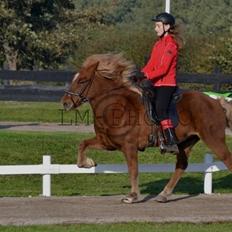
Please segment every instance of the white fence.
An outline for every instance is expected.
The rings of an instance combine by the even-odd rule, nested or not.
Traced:
[[[128,171],[126,165],[99,165],[95,167],[88,169],[79,168],[75,165],[51,164],[51,156],[45,155],[43,158],[43,163],[38,165],[4,165],[0,166],[0,175],[15,175],[36,174],[40,174],[43,176],[42,185],[42,196],[51,197],[51,174],[68,174],[98,173],[127,173]],[[212,194],[212,176],[213,172],[227,169],[222,162],[213,162],[213,157],[209,154],[205,155],[204,163],[190,164],[185,172],[200,172],[204,173],[204,194]],[[175,164],[140,164],[139,167],[139,172],[148,173],[169,173],[175,171]]]

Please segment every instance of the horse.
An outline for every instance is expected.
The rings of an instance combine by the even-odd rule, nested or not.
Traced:
[[[137,201],[139,196],[138,173],[138,151],[144,151],[149,145],[148,139],[151,134],[158,133],[157,127],[152,123],[147,114],[142,99],[141,101],[142,93],[141,88],[137,88],[131,78],[134,74],[136,67],[134,63],[126,58],[121,54],[97,54],[89,56],[84,62],[78,73],[74,77],[69,88],[64,94],[61,101],[65,110],[69,110],[77,108],[85,102],[89,102],[93,110],[94,120],[95,137],[83,141],[79,144],[77,159],[77,164],[79,168],[90,168],[96,166],[96,163],[86,155],[86,149],[103,149],[111,151],[118,150],[124,154],[127,163],[131,189],[128,195],[122,198],[122,202],[127,203],[133,203]],[[181,98],[176,104],[179,121],[175,129],[179,141],[185,141],[179,147],[179,151],[176,155],[176,163],[175,170],[170,179],[162,191],[157,195],[156,200],[160,202],[167,202],[177,184],[188,165],[188,160],[192,147],[201,139],[217,156],[226,166],[232,172],[232,156],[225,142],[225,130],[228,125],[232,128],[232,118],[228,112],[232,110],[232,105],[224,101],[216,100],[200,92],[190,90],[183,93]]]

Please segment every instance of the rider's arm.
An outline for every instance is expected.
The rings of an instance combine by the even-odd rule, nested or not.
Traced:
[[[147,71],[146,70],[145,74],[147,78],[147,79],[151,80],[162,77],[163,76],[168,72],[170,67],[172,63],[172,62],[177,55],[177,47],[175,44],[169,43],[165,49],[161,59],[161,63],[156,69]]]

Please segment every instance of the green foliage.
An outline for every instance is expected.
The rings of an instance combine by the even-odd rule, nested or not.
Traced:
[[[200,36],[198,37],[189,37],[186,40],[185,44],[184,49],[180,51],[179,65],[179,71],[181,72],[196,73],[212,73],[215,68],[215,63],[210,59],[208,58],[211,57],[214,53],[217,48],[215,44],[219,43],[218,42],[218,39],[213,37],[212,38]]]
[[[111,20],[107,21],[106,25],[101,24],[101,28],[94,29],[89,32],[89,39],[82,42],[78,48],[76,54],[73,58],[73,63],[77,63],[78,67],[86,57],[94,53],[115,52],[123,52],[127,57],[135,62],[139,66],[144,65],[144,57],[148,57],[155,38],[155,34],[153,30],[153,24],[150,19],[154,15],[164,10],[164,1],[160,0],[154,1],[149,1],[136,0],[130,10],[124,16],[123,20],[114,20],[121,1],[112,1],[108,0],[100,1],[83,1],[79,0],[79,6],[83,8],[94,7],[100,8],[105,5],[107,13],[102,12],[106,15],[111,13]],[[179,59],[179,72],[186,72],[213,73],[216,63],[211,57],[217,52],[221,52],[221,43],[218,35],[222,34],[231,37],[231,17],[225,17],[230,15],[231,1],[222,1],[212,0],[211,2],[205,1],[178,0],[171,2],[171,8],[172,12],[176,17],[177,23],[181,25],[184,30],[182,35],[185,41],[185,45],[183,51],[181,51]],[[122,1],[129,3],[130,1]],[[201,7],[201,11],[197,10]],[[217,19],[214,18],[217,14]],[[101,22],[104,22],[103,18]]]
[[[232,37],[226,37],[224,38],[219,38],[218,41],[220,45],[215,54],[212,54],[211,58],[212,60],[222,73],[232,73]]]
[[[152,16],[164,11],[165,1],[161,0],[75,0],[71,1],[51,0],[26,0],[22,1],[10,0],[3,0],[0,4],[0,66],[6,60],[11,68],[35,68],[39,69],[46,68],[74,68],[79,67],[84,59],[93,53],[116,52],[122,52],[140,66],[144,64],[144,57],[149,55],[155,36],[151,20]],[[212,72],[216,65],[224,72],[231,72],[231,50],[230,46],[232,31],[232,19],[231,15],[232,2],[228,0],[181,0],[171,1],[171,11],[176,17],[177,23],[182,25],[184,29],[185,49],[181,52],[179,61],[180,71],[187,72]]]
[[[57,66],[56,64],[61,62],[65,57],[72,46],[73,39],[72,30],[67,34],[67,28],[63,27],[72,15],[73,17],[73,12],[74,6],[71,1],[51,0],[53,1],[35,0],[34,1],[28,0],[21,1],[11,0],[3,0],[0,5],[0,25],[0,50],[4,50],[5,59],[11,69],[40,67],[47,68],[53,66]]]
[[[126,58],[133,60],[138,66],[142,66],[144,64],[145,56],[148,56],[153,42],[153,37],[148,30],[144,31],[143,29],[139,28],[136,30],[131,30],[131,28],[126,25],[120,25],[116,27],[110,26],[103,26],[95,30],[92,30],[91,35],[94,39],[90,39],[82,42],[78,49],[78,51],[74,58],[75,62],[79,67],[88,55],[99,53],[104,53],[113,52],[117,53],[120,52],[124,54]]]
[[[139,1],[137,0],[93,0],[75,0],[77,8],[78,9],[84,10],[89,9],[93,10],[95,9],[99,9],[102,13],[101,23],[106,25],[117,24],[125,21],[126,18],[130,16],[133,11],[133,9],[137,6]]]
[[[187,32],[192,35],[198,36],[202,34],[203,35],[212,36],[213,34],[228,33],[232,32],[232,21],[231,12],[232,2],[229,0],[209,0],[211,1],[205,0],[177,0],[175,1],[171,1],[172,13],[176,16],[178,20],[183,22],[185,24]]]
[[[79,43],[84,40],[87,35],[85,32],[92,28],[92,25],[98,25],[101,20],[102,13],[98,10],[89,11],[91,10],[86,8],[86,11],[81,11],[75,10],[75,7],[71,0],[67,1],[55,0],[50,1],[38,0],[30,1],[32,0],[21,1],[18,5],[18,1],[4,0],[0,5],[0,50],[2,51],[0,61],[2,63],[6,61],[11,69],[18,69],[25,68],[29,69],[60,68],[60,64],[64,64],[66,60],[77,48]]]

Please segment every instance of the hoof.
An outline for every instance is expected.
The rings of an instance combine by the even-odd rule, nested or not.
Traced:
[[[90,168],[98,166],[97,165],[92,159],[88,158],[87,158],[85,162],[81,163],[77,163],[77,166],[80,168]]]
[[[169,200],[168,199],[167,197],[162,195],[158,195],[155,199],[155,201],[159,202],[160,203],[165,203]]]
[[[121,202],[126,204],[130,204],[134,203],[138,201],[138,197],[136,193],[132,193],[122,199]]]

